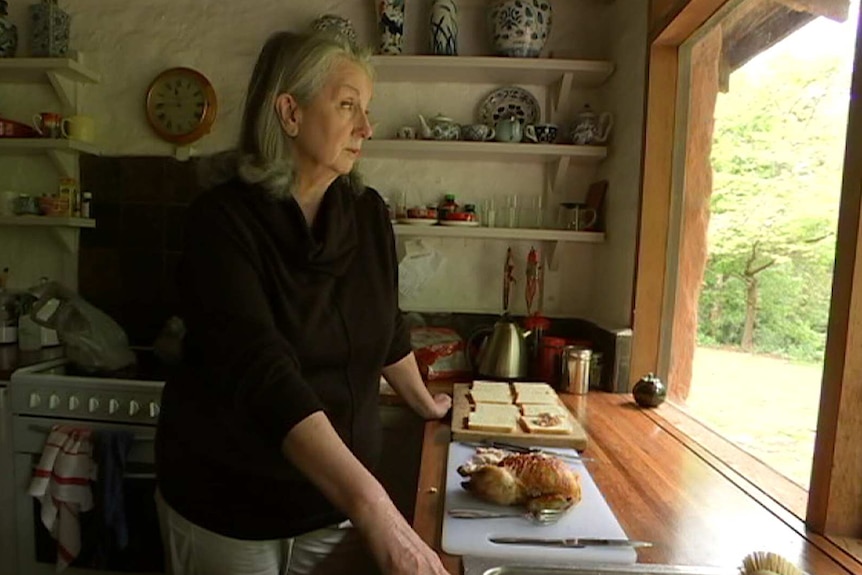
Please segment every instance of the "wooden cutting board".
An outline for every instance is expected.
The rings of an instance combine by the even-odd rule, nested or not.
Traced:
[[[471,410],[471,406],[468,396],[470,384],[454,384],[453,388],[452,435],[454,440],[459,441],[476,442],[485,439],[489,439],[509,442],[527,446],[566,447],[582,451],[587,447],[587,434],[575,417],[569,411],[569,418],[572,429],[571,433],[563,435],[541,434],[530,433],[518,428],[513,433],[483,431],[467,429],[466,420]]]

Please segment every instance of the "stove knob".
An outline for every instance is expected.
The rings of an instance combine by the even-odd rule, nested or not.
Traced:
[[[74,396],[70,396],[68,404],[68,409],[71,411],[76,411],[80,404],[78,397],[73,395]]]
[[[151,418],[157,418],[159,415],[160,411],[160,407],[158,403],[156,402],[150,402],[149,405],[149,414]]]
[[[55,409],[60,405],[61,401],[60,397],[56,394],[52,394],[49,398],[49,402],[48,405],[49,409]]]
[[[31,409],[39,407],[41,404],[41,396],[37,393],[31,393],[29,399],[29,406]]]
[[[109,401],[109,405],[108,410],[110,414],[112,414],[116,413],[119,409],[120,405],[118,400],[114,399],[110,399]]]
[[[88,404],[88,408],[90,413],[96,412],[99,409],[100,403],[97,397],[91,397],[89,400]]]
[[[133,400],[130,400],[129,405],[129,415],[132,416],[136,415],[138,413],[140,409],[140,405],[137,401]]]

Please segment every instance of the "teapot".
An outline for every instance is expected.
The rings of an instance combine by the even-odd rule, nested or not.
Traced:
[[[481,336],[487,336],[482,343],[476,358],[470,358],[478,375],[500,379],[518,379],[527,377],[529,355],[527,345],[527,338],[532,332],[523,330],[507,313],[491,327],[481,328],[471,335],[467,345],[468,351],[473,349],[473,342]]]
[[[421,134],[423,139],[440,140],[459,140],[461,136],[461,129],[460,125],[450,118],[440,114],[428,119],[420,114],[418,115],[421,126]]]
[[[512,115],[506,118],[501,118],[494,127],[495,133],[495,139],[500,142],[507,142],[516,143],[521,141],[523,137],[523,128],[516,116]]]
[[[573,144],[578,145],[583,145],[602,144],[606,142],[613,126],[613,117],[609,112],[595,113],[587,103],[579,114],[576,115],[575,121],[570,131],[570,138]]]

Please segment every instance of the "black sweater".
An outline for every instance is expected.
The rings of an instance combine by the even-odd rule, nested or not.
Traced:
[[[368,467],[374,469],[380,450],[378,383],[382,367],[397,362],[410,352],[410,344],[397,304],[397,265],[393,236],[384,202],[372,188],[357,194],[337,179],[324,196],[313,230],[309,228],[295,200],[273,200],[260,189],[234,181],[206,193],[189,207],[183,260],[178,273],[182,309],[187,328],[183,365],[164,387],[156,445],[156,459],[160,489],[166,501],[183,516],[204,528],[239,539],[288,538],[345,519],[281,454],[280,443],[294,424],[322,409],[347,447]]]

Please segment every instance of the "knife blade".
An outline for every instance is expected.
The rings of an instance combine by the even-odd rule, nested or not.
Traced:
[[[578,461],[589,462],[596,461],[592,458],[584,457],[577,453],[573,454],[549,452],[536,447],[528,447],[499,441],[486,439],[480,442],[482,446],[489,447],[511,451],[518,453],[531,453],[544,454],[566,459]]]
[[[489,541],[496,544],[521,545],[544,546],[570,548],[583,548],[589,546],[618,547],[632,547],[636,548],[651,547],[654,543],[627,539],[583,538],[543,538],[521,537],[488,537]]]

